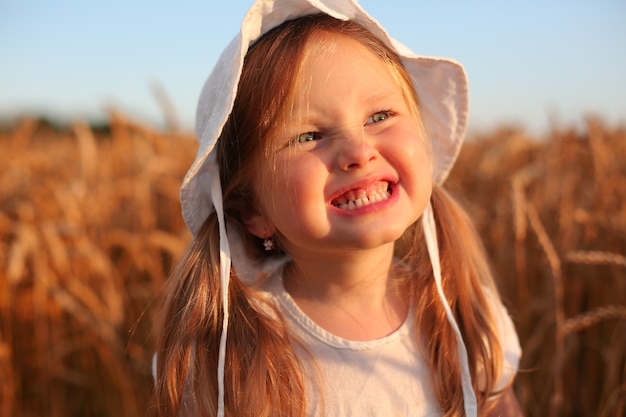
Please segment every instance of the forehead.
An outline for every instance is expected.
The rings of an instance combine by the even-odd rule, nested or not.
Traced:
[[[301,61],[299,74],[305,73],[313,67],[317,65],[327,65],[326,72],[330,74],[332,71],[336,71],[339,66],[347,66],[357,61],[368,68],[374,67],[378,70],[389,71],[389,65],[385,65],[385,60],[381,55],[380,48],[375,46],[373,43],[366,40],[358,40],[348,35],[337,32],[319,31],[312,34],[308,39],[301,57]]]
[[[330,102],[337,100],[348,102],[352,99],[357,100],[372,96],[397,96],[402,94],[402,84],[398,72],[388,59],[384,59],[382,52],[373,45],[365,44],[348,36],[337,33],[322,33],[316,36],[312,36],[306,45],[295,80],[292,93],[292,106],[296,107],[309,106],[309,101]]]

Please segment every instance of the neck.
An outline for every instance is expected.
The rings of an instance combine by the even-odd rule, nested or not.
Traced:
[[[408,299],[393,266],[393,244],[369,251],[362,251],[343,253],[339,256],[327,257],[311,257],[295,259],[285,270],[284,280],[285,288],[303,311],[317,324],[338,336],[354,340],[366,340],[382,337],[394,331],[404,322],[408,309]]]

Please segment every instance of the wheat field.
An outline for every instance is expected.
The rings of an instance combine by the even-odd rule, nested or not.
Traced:
[[[95,129],[80,121],[64,129],[28,117],[0,130],[0,351],[0,417],[143,416],[151,414],[151,388],[150,361],[152,353],[151,315],[154,301],[172,265],[190,239],[180,215],[178,187],[195,154],[196,142],[191,135],[163,131],[134,122],[111,110],[107,127]],[[626,416],[626,129],[608,127],[597,119],[588,119],[585,129],[555,129],[545,138],[531,138],[522,129],[504,128],[470,136],[447,186],[470,211],[490,253],[498,283],[519,332],[524,353],[515,389],[527,416]]]

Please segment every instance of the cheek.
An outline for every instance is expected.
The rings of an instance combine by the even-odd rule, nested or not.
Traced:
[[[412,155],[412,160],[413,180],[416,184],[415,185],[420,191],[421,195],[430,197],[432,190],[433,181],[432,178],[432,165],[430,156],[424,146],[420,145],[419,150]]]
[[[412,126],[406,126],[403,128],[398,128],[393,134],[393,141],[390,141],[387,146],[393,147],[391,151],[395,156],[403,161],[402,163],[407,164],[421,172],[424,167],[430,170],[431,163],[430,152],[429,148],[426,144],[426,140],[421,133]]]
[[[428,150],[424,145],[420,145],[418,150],[416,151],[413,159],[414,161],[414,166],[420,180],[426,182],[432,187],[432,160],[430,154]]]
[[[267,185],[264,189],[265,194],[264,199],[270,201],[272,211],[279,216],[296,210],[301,211],[311,204],[313,198],[319,199],[320,194],[323,198],[323,186],[320,185],[323,180],[320,169],[320,163],[312,158],[291,158],[288,160],[277,161],[274,172],[271,179],[268,179]]]
[[[402,175],[405,180],[405,184],[415,192],[418,192],[420,199],[426,195],[430,196],[432,189],[432,162],[429,149],[420,135],[413,129],[406,129],[398,133],[397,138],[402,138],[395,150],[396,166],[401,167]]]

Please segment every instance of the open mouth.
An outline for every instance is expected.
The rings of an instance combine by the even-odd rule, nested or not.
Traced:
[[[343,210],[352,210],[387,200],[391,195],[391,191],[390,184],[385,181],[378,181],[365,188],[360,188],[351,190],[332,200],[331,204]]]

